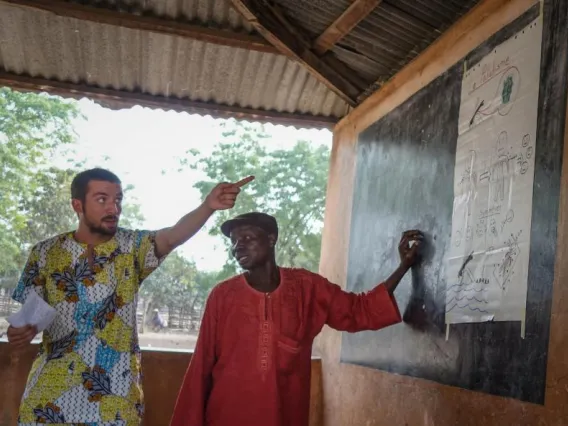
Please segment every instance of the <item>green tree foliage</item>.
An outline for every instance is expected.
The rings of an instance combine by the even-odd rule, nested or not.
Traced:
[[[0,252],[0,276],[12,273],[21,266],[21,252],[27,242],[20,239],[26,234],[30,236],[34,233],[27,230],[30,221],[22,207],[35,195],[45,181],[42,169],[46,168],[49,159],[59,151],[73,143],[76,136],[71,123],[80,116],[76,103],[45,95],[18,92],[5,88],[0,88],[0,175]]]
[[[70,204],[70,184],[76,172],[71,169],[61,169],[54,167],[49,167],[34,174],[34,190],[25,192],[20,198],[18,213],[26,219],[26,225],[18,234],[20,244],[23,248],[62,232],[73,229],[76,225],[76,218],[73,214]]]
[[[145,313],[147,319],[154,309],[161,309],[168,307],[170,315],[175,312],[181,312],[194,318],[200,318],[207,298],[213,286],[219,282],[219,272],[198,271],[193,262],[173,251],[158,269],[145,280],[141,288],[141,295],[145,302]]]
[[[298,141],[291,150],[274,150],[270,148],[270,140],[262,125],[229,120],[223,124],[223,139],[214,149],[211,155],[206,157],[193,152],[182,163],[203,172],[208,178],[194,185],[205,197],[217,182],[222,181],[234,182],[249,175],[255,175],[256,179],[244,188],[234,209],[217,214],[213,225],[209,231],[211,235],[221,235],[219,227],[222,222],[235,215],[252,211],[261,211],[274,215],[278,221],[280,234],[277,249],[277,262],[283,266],[303,267],[317,272],[319,260],[327,178],[329,165],[329,149],[324,146],[312,146],[308,141]],[[218,278],[224,278],[236,273],[237,269],[234,260],[230,260]],[[229,241],[225,238],[225,244],[229,249]]]
[[[55,167],[54,159],[69,158],[77,137],[73,125],[81,116],[77,102],[51,96],[17,92],[4,88],[0,88],[0,262],[0,287],[12,288],[32,244],[76,227],[77,219],[70,205],[70,184],[75,174],[84,168],[83,164],[72,161],[63,167]],[[250,211],[263,211],[275,215],[280,225],[278,257],[279,264],[317,270],[318,266],[329,153],[328,148],[312,146],[307,141],[298,141],[291,150],[273,150],[262,126],[228,120],[223,126],[223,139],[208,157],[193,152],[185,162],[205,172],[206,179],[194,185],[205,196],[218,181],[235,181],[252,173],[258,178],[245,188],[235,209],[218,214],[209,232],[218,236],[221,222],[234,215]],[[193,262],[176,253],[172,253],[160,268],[147,279],[141,289],[141,295],[148,302],[147,309],[170,307],[199,316],[211,288],[220,281],[236,273],[237,267],[231,259],[222,270],[213,272],[198,271]],[[126,187],[121,226],[138,229],[144,223],[139,206],[127,196],[132,187]]]
[[[156,307],[179,307],[190,303],[194,297],[196,268],[192,262],[178,254],[177,252],[172,252],[159,268],[154,271],[144,282],[141,288],[141,295],[151,303],[149,309]]]
[[[57,156],[67,157],[76,140],[73,124],[81,116],[76,102],[42,94],[22,93],[0,88],[0,187],[0,282],[0,287],[12,287],[28,254],[30,246],[54,235],[74,229],[78,223],[70,202],[70,185],[75,174],[83,168],[83,164],[70,164],[65,168],[54,167],[52,160]],[[139,226],[143,219],[137,204],[130,202],[124,206],[122,226]],[[126,192],[133,188],[127,187]]]

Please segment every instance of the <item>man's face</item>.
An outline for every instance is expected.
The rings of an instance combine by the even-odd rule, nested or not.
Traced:
[[[267,233],[262,229],[258,227],[249,225],[236,227],[230,232],[231,244],[231,251],[233,256],[242,268],[246,270],[252,269],[267,262],[272,255],[273,249],[275,242],[275,236]]]
[[[93,180],[89,182],[87,191],[85,201],[73,200],[73,206],[75,210],[79,215],[80,219],[89,229],[92,233],[110,236],[112,236],[116,233],[121,212],[123,195],[121,185],[109,182]]]

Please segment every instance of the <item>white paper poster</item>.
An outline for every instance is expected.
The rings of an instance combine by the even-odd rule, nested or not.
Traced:
[[[446,324],[492,321],[521,321],[524,333],[533,191],[535,152],[541,56],[542,22],[540,18],[500,45],[470,69],[466,68],[463,76],[454,180],[454,200],[452,226],[452,244],[447,260]]]

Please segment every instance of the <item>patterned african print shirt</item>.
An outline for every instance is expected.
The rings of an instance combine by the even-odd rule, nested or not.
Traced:
[[[131,426],[139,424],[143,413],[143,396],[141,386],[140,352],[136,324],[136,311],[140,284],[164,260],[156,258],[154,232],[134,231],[119,229],[112,239],[91,249],[75,240],[72,233],[63,234],[34,245],[13,297],[22,304],[33,290],[57,310],[55,321],[44,332],[39,354],[33,364],[21,403],[19,425],[26,426],[48,423],[57,425],[82,424],[102,426]]]

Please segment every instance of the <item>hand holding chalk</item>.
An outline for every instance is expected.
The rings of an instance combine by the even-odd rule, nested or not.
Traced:
[[[213,210],[225,210],[234,207],[237,197],[240,192],[242,187],[254,180],[255,176],[249,176],[235,183],[221,183],[216,186],[213,189],[207,197],[205,201],[206,205]]]
[[[402,236],[398,247],[401,263],[404,267],[409,268],[413,266],[418,262],[419,258],[419,250],[424,237],[421,231],[415,230],[411,230],[409,231],[405,231]]]

